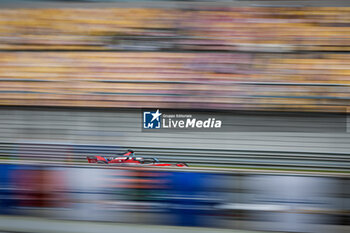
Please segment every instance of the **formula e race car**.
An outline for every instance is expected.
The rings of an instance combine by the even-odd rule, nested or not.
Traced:
[[[134,155],[134,151],[133,150],[128,150],[127,152],[116,156],[87,156],[87,159],[89,163],[105,164],[110,164],[124,166],[155,166],[182,167],[187,167],[187,163],[178,163],[174,164],[168,163],[160,163],[158,159],[154,158],[135,157]]]

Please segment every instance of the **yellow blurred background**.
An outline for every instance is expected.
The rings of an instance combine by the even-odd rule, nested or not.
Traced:
[[[349,45],[350,29],[348,25],[350,18],[350,7],[194,7],[189,9],[161,8],[113,8],[87,9],[81,8],[39,9],[0,9],[0,105],[68,106],[91,107],[129,107],[133,108],[148,107],[171,108],[275,110],[330,111],[344,112],[349,101],[350,65]]]

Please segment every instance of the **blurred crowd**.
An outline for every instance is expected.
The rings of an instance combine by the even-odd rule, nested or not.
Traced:
[[[210,109],[241,109],[346,111],[349,98],[350,55],[346,53],[350,51],[350,28],[348,24],[350,17],[350,7],[240,7],[236,8],[204,7],[178,9],[132,8],[107,9],[0,9],[0,105],[119,107],[203,108]]]
[[[135,168],[103,169],[95,167],[76,167],[0,164],[0,214],[43,216],[48,218],[78,220],[122,222],[142,224],[154,224],[248,229],[284,232],[332,232],[339,233],[348,232],[348,225],[349,207],[346,203],[349,192],[348,186],[349,179],[334,176],[330,177],[284,174],[230,173],[207,171],[198,172],[188,171],[159,171]]]

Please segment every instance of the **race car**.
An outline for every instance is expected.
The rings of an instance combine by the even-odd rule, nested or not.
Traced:
[[[125,153],[123,153],[117,156],[87,156],[87,159],[89,163],[105,164],[111,164],[125,166],[156,166],[167,167],[165,166],[172,167],[188,167],[186,163],[178,163],[174,164],[168,163],[162,163],[156,158],[152,158],[136,157],[134,156],[134,152],[133,150],[129,150]]]

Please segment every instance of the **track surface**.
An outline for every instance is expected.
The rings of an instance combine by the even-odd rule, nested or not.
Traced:
[[[137,225],[94,222],[71,221],[61,220],[50,220],[42,218],[11,216],[0,216],[0,231],[35,233],[75,233],[82,233],[80,232],[89,233],[114,233],[118,232],[129,233],[133,232],[144,233],[215,233],[258,233],[254,231],[232,230],[209,228],[193,228],[185,227],[163,226]]]

